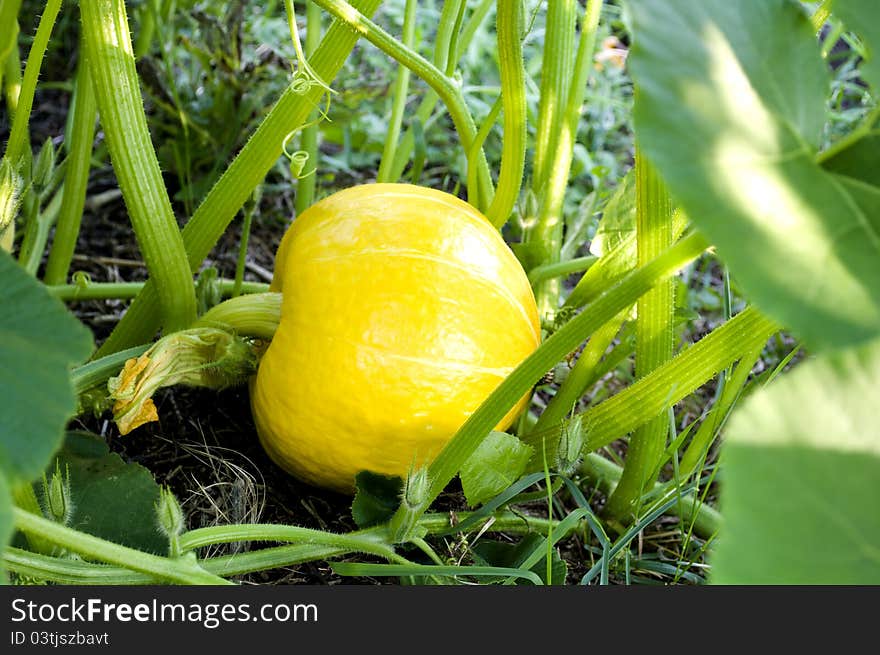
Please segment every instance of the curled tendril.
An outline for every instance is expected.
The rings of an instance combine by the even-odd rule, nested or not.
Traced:
[[[88,287],[92,282],[90,275],[84,271],[75,271],[72,276],[72,283],[79,289],[84,289]]]
[[[304,96],[313,88],[317,86],[325,90],[321,97],[326,96],[326,106],[322,109],[318,104],[312,103],[313,107],[317,110],[319,114],[318,118],[301,126],[299,129],[304,129],[323,120],[331,121],[328,114],[331,100],[330,93],[337,93],[334,91],[330,90],[321,83],[310,77],[305,73],[298,71],[293,76],[290,86],[291,90],[298,95]]]
[[[313,85],[320,86],[328,95],[337,93],[312,69],[307,60],[303,50],[299,34],[292,0],[285,0],[285,5],[290,33],[296,56],[296,62],[294,84],[297,77],[302,76],[311,82],[309,89]]]
[[[292,152],[288,150],[289,143],[296,134],[298,130],[290,133],[286,136],[282,147],[284,156],[287,157],[290,163],[290,172],[295,179],[300,180],[305,178],[315,173],[317,169],[313,169],[306,173],[302,173],[310,157],[308,152],[304,150],[297,150]]]

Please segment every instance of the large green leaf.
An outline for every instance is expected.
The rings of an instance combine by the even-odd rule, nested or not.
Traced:
[[[847,28],[859,34],[863,39],[867,55],[860,68],[862,76],[875,91],[880,90],[880,34],[880,4],[875,0],[836,0],[833,5],[833,13],[842,20]]]
[[[0,471],[10,481],[32,480],[41,474],[51,455],[60,445],[65,424],[75,409],[75,398],[69,377],[70,366],[85,359],[93,349],[91,333],[67,311],[63,304],[52,296],[5,252],[0,252],[0,332],[0,466]]]
[[[125,463],[118,455],[110,452],[106,442],[96,435],[80,432],[67,433],[62,447],[55,457],[62,473],[69,474],[73,511],[69,526],[116,543],[165,556],[168,552],[168,538],[160,532],[155,515],[155,505],[159,498],[160,488],[149,471],[138,463]],[[54,463],[49,466],[48,476],[56,469]]]
[[[875,410],[880,394],[880,340],[867,345],[816,358],[749,398],[732,419],[724,449],[724,484],[720,501],[725,523],[713,561],[713,582],[723,584],[880,584],[880,427]]]
[[[629,64],[638,89],[634,118],[639,142],[689,216],[715,244],[747,295],[765,312],[786,325],[816,349],[843,346],[868,340],[880,332],[880,237],[875,218],[866,213],[865,198],[815,162],[825,114],[824,105],[829,79],[813,31],[800,5],[788,0],[668,0],[627,0],[634,41]]]

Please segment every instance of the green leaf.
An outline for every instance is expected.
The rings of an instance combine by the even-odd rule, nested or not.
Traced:
[[[637,244],[636,239],[634,206],[630,215],[628,205],[635,202],[635,195],[628,199],[621,196],[609,220],[615,227],[607,229],[606,235],[599,235],[599,243],[594,251],[595,238],[591,246],[591,252],[595,253],[601,251],[601,258],[586,271],[565,302],[566,307],[576,308],[591,302],[635,268],[637,263]],[[687,215],[676,210],[673,215],[673,235],[677,240],[687,227],[688,223]],[[600,230],[606,219],[603,215]],[[630,191],[634,194],[634,188]]]
[[[720,505],[726,522],[713,560],[713,582],[720,584],[880,584],[880,430],[875,407],[880,394],[880,340],[867,345],[814,359],[750,397],[732,417],[723,453],[724,479]]]
[[[356,475],[356,492],[352,504],[352,516],[357,526],[362,529],[385,522],[392,517],[399,506],[403,487],[403,480],[397,476],[387,476],[367,471],[362,471]]]
[[[636,202],[635,169],[631,169],[622,179],[609,200],[605,208],[596,232],[590,244],[590,252],[599,257],[606,255],[628,238],[634,239],[636,227]],[[637,262],[634,241],[630,248],[631,256],[628,260],[629,268],[633,268]]]
[[[521,477],[533,452],[532,447],[523,443],[515,436],[502,432],[491,432],[467,461],[461,470],[460,477],[464,493],[469,504],[473,507],[490,499],[508,487]]]
[[[487,566],[517,569],[521,569],[523,564],[536,548],[544,542],[544,538],[540,534],[533,533],[526,535],[518,544],[512,544],[489,540],[482,540],[475,544],[472,550],[477,564]],[[549,584],[560,585],[565,583],[567,572],[567,565],[554,547],[551,557],[551,580]],[[544,583],[548,584],[547,578],[546,555],[529,569],[540,577]],[[522,579],[518,579],[516,584],[530,584]],[[504,580],[503,575],[495,581]]]
[[[168,539],[159,530],[154,507],[159,497],[160,489],[149,470],[139,464],[124,462],[118,454],[110,452],[104,440],[93,434],[82,432],[69,432],[57,457],[61,472],[69,473],[73,511],[70,527],[116,543],[156,554],[168,555]],[[48,478],[55,469],[54,460],[47,472]]]
[[[874,186],[880,186],[880,132],[873,131],[866,134],[823,160],[822,165],[825,170],[843,176],[862,181]]]
[[[816,154],[825,117],[824,103],[829,81],[812,28],[799,4],[785,0],[705,0],[701,2],[628,0],[634,42],[629,62],[638,89],[634,120],[640,144],[660,172],[678,203],[716,246],[746,295],[765,311],[802,337],[814,349],[845,346],[868,340],[880,332],[880,234],[849,187],[816,163]]]
[[[833,14],[840,18],[848,29],[857,33],[862,37],[867,54],[860,67],[861,75],[874,91],[880,90],[880,59],[877,54],[880,49],[880,5],[874,0],[836,0],[833,5]]]
[[[0,305],[4,309],[0,314],[0,387],[4,390],[0,398],[0,472],[6,475],[8,483],[21,480],[33,480],[41,474],[51,455],[60,445],[65,424],[75,410],[76,402],[69,376],[70,366],[85,359],[92,351],[92,338],[90,332],[70,314],[61,302],[48,294],[44,287],[28,274],[6,252],[0,252]]]

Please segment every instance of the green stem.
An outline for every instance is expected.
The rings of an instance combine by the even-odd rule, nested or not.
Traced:
[[[528,238],[538,242],[537,256],[542,263],[551,264],[558,261],[562,250],[564,226],[563,209],[584,98],[591,67],[602,4],[602,0],[588,0],[581,24],[581,35],[572,69],[568,52],[562,57],[552,55],[546,89],[542,76],[541,100],[545,115],[538,120],[552,121],[550,130],[540,129],[536,146],[536,176],[532,187],[539,199],[539,211],[535,225]],[[560,279],[552,279],[537,285],[535,291],[540,315],[553,318],[557,310],[562,287]],[[549,38],[565,40],[570,31],[573,39],[576,2],[573,8],[559,6],[552,26],[559,35]],[[548,11],[555,5],[550,3]]]
[[[124,568],[53,557],[32,552],[9,546],[3,551],[3,563],[10,570],[21,576],[43,580],[50,580],[58,584],[107,585],[143,585],[155,583],[158,579],[154,576],[134,572]]]
[[[239,251],[237,260],[233,287],[230,295],[235,298],[242,293],[244,286],[244,275],[246,264],[248,245],[254,211],[255,213],[259,199],[252,197],[251,201],[246,203],[244,209],[244,216],[240,236]],[[255,191],[255,195],[259,197],[259,193]]]
[[[549,46],[544,48],[541,69],[540,96],[536,129],[532,187],[538,197],[542,197],[551,172],[553,159],[564,118],[564,110],[572,79],[573,59],[577,4],[574,0],[548,0],[545,33],[545,42]]]
[[[4,82],[3,91],[7,109],[8,120],[14,122],[18,108],[22,85],[22,74],[20,57],[16,39],[13,44],[13,48],[7,57],[3,66],[4,76]],[[13,29],[14,33],[18,34],[18,26],[16,21]],[[25,153],[29,152],[29,146],[25,149]]]
[[[301,132],[301,149],[308,154],[308,161],[312,170],[316,172],[318,165],[319,151],[318,147],[319,125],[318,126],[319,114],[316,110],[308,116],[308,124]],[[309,0],[306,5],[306,23],[305,52],[310,60],[321,42],[321,12],[318,6]],[[316,187],[317,173],[311,173],[298,178],[294,203],[297,216],[307,209],[314,202]]]
[[[550,401],[535,424],[530,432],[538,433],[559,423],[574,409],[575,405],[585,392],[589,381],[593,379],[593,373],[600,360],[619,331],[626,317],[623,313],[617,316],[597,330],[590,338],[586,346],[555,395]]]
[[[754,341],[750,350],[745,353],[733,372],[727,379],[720,397],[717,402],[699,428],[685,451],[679,464],[679,473],[683,480],[695,473],[705,459],[712,444],[717,437],[722,426],[741,393],[747,381],[752,369],[759,359],[766,344],[766,340],[760,334]]]
[[[669,511],[689,523],[693,520],[693,528],[695,533],[703,538],[709,538],[717,534],[722,524],[722,517],[719,512],[707,504],[700,501],[695,491],[682,496],[681,502],[673,505]],[[612,494],[623,473],[623,468],[602,456],[595,453],[591,453],[586,455],[581,466],[581,474],[591,481],[601,491],[607,496]],[[653,493],[662,491],[668,484],[659,482],[654,484]]]
[[[456,45],[452,58],[456,63],[460,61],[477,32],[493,7],[496,3],[496,0],[482,0],[473,10],[464,26],[458,39]],[[452,71],[446,70],[449,74]]]
[[[85,48],[81,45],[75,92],[72,107],[73,116],[71,132],[66,137],[69,152],[64,185],[64,190],[54,238],[48,259],[44,279],[46,284],[53,285],[65,283],[75,249],[86,197],[97,116],[97,103],[91,80],[90,69],[85,57]]]
[[[105,384],[109,378],[118,374],[128,359],[139,357],[150,348],[151,344],[139,345],[92,361],[76,368],[71,371],[71,383],[75,393],[78,396],[99,385]]]
[[[39,24],[29,54],[22,81],[22,85],[6,151],[6,155],[14,165],[18,165],[28,143],[28,126],[41,65],[57,16],[61,7],[61,0],[47,0],[45,8],[40,18]]]
[[[83,556],[114,564],[164,580],[185,584],[205,584],[209,585],[230,584],[229,582],[202,569],[195,560],[184,559],[172,560],[116,544],[85,533],[80,532],[18,508],[13,508],[13,516],[16,528],[27,534],[33,534]]]
[[[582,423],[586,438],[585,451],[592,452],[633,431],[694,391],[724,368],[739,360],[750,347],[754,340],[767,339],[780,327],[753,308],[748,308],[725,324],[682,352],[662,366],[609,399],[587,410],[582,416]]]
[[[396,182],[390,175],[401,130],[404,112],[406,107],[410,77],[410,69],[400,64],[392,91],[392,106],[388,131],[377,176],[377,182]],[[406,0],[404,12],[402,43],[404,47],[412,49],[415,41],[416,14],[417,4],[416,0]]]
[[[180,546],[185,552],[213,544],[246,541],[304,542],[311,545],[317,545],[354,552],[366,553],[382,557],[390,561],[405,562],[381,536],[367,537],[348,534],[337,534],[295,526],[267,524],[246,524],[242,525],[223,525],[197,529],[183,534],[180,538]]]
[[[22,243],[23,266],[30,274],[35,275],[39,267],[51,228],[59,214],[64,193],[64,186],[54,194],[49,203],[43,211],[37,213],[32,222],[32,239],[29,239],[27,244]]]
[[[23,510],[39,516],[44,516],[43,511],[38,499],[32,483],[28,482],[22,482],[13,486],[13,501],[17,507]],[[29,547],[36,552],[49,555],[55,550],[54,545],[46,541],[36,534],[27,534],[26,537]]]
[[[0,25],[9,27],[0,34],[0,89],[3,89],[3,80],[6,62],[12,53],[13,49],[17,49],[19,31],[18,18],[21,2],[21,0],[0,0]]]
[[[294,565],[309,561],[324,560],[343,555],[349,552],[344,548],[333,546],[310,544],[292,544],[203,560],[204,568],[219,575],[229,576]],[[535,531],[544,532],[556,525],[555,521],[505,511],[486,516],[483,524],[474,526],[475,532],[485,528],[488,532],[503,532],[513,534],[527,534]],[[423,515],[418,521],[417,530],[429,534],[446,533],[452,526],[449,513]],[[387,530],[383,525],[349,534],[361,538],[374,538]],[[457,514],[458,523],[468,519],[473,513],[466,512]]]
[[[216,305],[200,317],[194,322],[194,327],[220,327],[234,332],[239,335],[256,337],[267,340],[271,340],[280,322],[281,316],[281,293],[267,292],[236,297]]]
[[[137,240],[157,292],[163,327],[169,332],[188,327],[196,317],[196,298],[183,240],[169,200],[147,126],[123,0],[96,0],[80,4],[83,33],[101,120],[108,143],[114,170],[123,194]]]
[[[576,309],[588,304],[609,286],[613,284],[632,269],[637,258],[637,241],[634,234],[627,234],[622,241],[600,257],[599,261],[584,274],[571,292],[563,305],[564,309]],[[682,211],[678,210],[673,213],[673,238],[678,239],[688,227],[688,218]]]
[[[458,57],[451,58],[449,54],[454,35],[456,20],[464,4],[464,0],[446,0],[443,4],[439,20],[432,61],[437,69],[444,71],[447,75],[451,75],[458,61]],[[397,148],[389,176],[392,181],[396,181],[400,179],[415,147],[415,133],[411,125],[406,131]],[[439,98],[437,94],[433,89],[429,89],[415,112],[416,122],[425,125],[432,115]],[[494,4],[495,0],[483,0]]]
[[[596,300],[589,311],[580,313],[547,339],[538,349],[518,366],[473,413],[430,465],[428,472],[429,488],[419,508],[401,508],[392,520],[404,521],[411,514],[425,511],[498,422],[502,419],[514,404],[538,382],[544,374],[589,335],[619,313],[636,302],[639,297],[655,285],[701,254],[707,246],[705,239],[696,232],[683,239],[654,261],[630,274]]]
[[[383,52],[411,70],[436,91],[446,105],[460,139],[464,151],[468,152],[476,134],[476,128],[459,86],[441,71],[417,53],[403,45],[344,0],[312,0],[326,11],[358,33]],[[488,204],[492,183],[487,160],[483,154],[479,163],[479,179],[480,185],[477,196],[469,198],[472,204],[484,211]]]
[[[484,144],[496,122],[503,108],[503,97],[499,96],[493,104],[487,116],[480,127],[471,146],[467,154],[468,163],[467,176],[467,188],[473,189],[478,188],[479,184],[478,175],[478,161]]]
[[[486,213],[487,218],[499,229],[507,222],[519,197],[524,172],[526,151],[526,100],[525,77],[521,38],[523,20],[522,15],[523,5],[521,0],[499,0],[497,8],[497,40],[504,119],[501,166],[496,193]]]
[[[155,15],[149,1],[140,5],[138,9],[138,25],[139,29],[136,37],[134,49],[135,57],[138,61],[148,54],[151,48],[155,34],[156,28]]]
[[[599,258],[595,256],[583,256],[585,257],[574,258],[569,260],[546,264],[536,267],[529,272],[528,277],[530,282],[533,286],[541,283],[546,280],[558,277],[562,277],[588,270]]]
[[[646,488],[653,484],[653,475],[667,442],[669,424],[665,410],[638,429],[630,439],[623,475],[614,492],[606,504],[606,510],[610,516],[626,521],[633,516]],[[673,242],[671,199],[665,186],[654,168],[636,147],[636,216],[637,260],[639,265],[644,265],[666,250]],[[670,279],[658,285],[637,302],[636,341],[636,378],[643,378],[672,358],[673,348],[674,281]]]
[[[276,104],[209,193],[183,229],[182,233],[191,271],[197,271],[239,210],[281,156],[285,138],[305,122],[324,94],[324,89],[316,86],[303,91],[290,86],[282,95]],[[156,286],[151,280],[131,305],[110,336],[96,353],[98,357],[150,340],[158,327],[154,307],[158,299]],[[335,78],[358,39],[358,35],[341,21],[335,21],[329,28],[318,49],[310,60],[312,68],[327,82]],[[381,0],[359,0],[358,6],[364,14],[370,15],[376,10]]]
[[[21,575],[68,584],[134,585],[149,584],[164,577],[142,573],[138,573],[122,567],[52,557],[29,552],[10,546],[4,551],[3,560],[9,569]],[[325,560],[350,553],[350,543],[344,546],[307,543],[281,546],[199,560],[201,567],[210,573],[224,577],[295,565],[310,561]],[[503,532],[511,534],[543,533],[555,526],[557,522],[506,511],[485,517],[488,532]],[[245,540],[259,539],[264,530],[259,526],[252,532],[249,525],[240,525],[231,530],[220,531],[209,534],[201,533],[200,539],[211,541],[210,545]],[[447,531],[451,527],[449,513],[424,515],[419,522],[419,528],[430,534]],[[375,540],[383,528],[372,528],[347,535],[359,540]],[[459,521],[467,519],[472,513],[466,512],[458,515]],[[484,526],[475,526],[478,531]]]
[[[96,300],[121,299],[130,299],[136,297],[143,289],[147,283],[141,282],[126,282],[96,283],[90,282],[84,285],[74,284],[51,285],[46,287],[50,294],[66,302]],[[247,294],[262,293],[268,291],[268,284],[252,282],[243,282],[241,286],[242,293]],[[235,280],[222,279],[218,281],[222,295],[231,295],[236,283]]]

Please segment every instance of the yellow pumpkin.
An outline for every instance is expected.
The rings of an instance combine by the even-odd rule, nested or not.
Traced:
[[[260,363],[251,391],[252,410],[261,443],[278,465],[311,484],[351,493],[358,471],[405,476],[410,469],[429,463],[476,408],[541,341],[535,298],[521,265],[491,223],[469,204],[447,193],[406,184],[366,184],[338,192],[314,204],[291,224],[278,249],[272,289],[282,293],[281,323]],[[505,430],[530,400],[526,395],[497,427]]]

